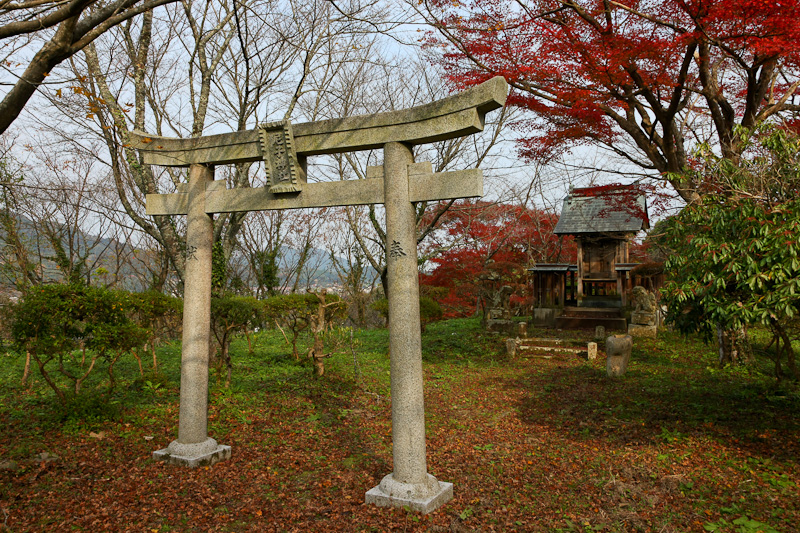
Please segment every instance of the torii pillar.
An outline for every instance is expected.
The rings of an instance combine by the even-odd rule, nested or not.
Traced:
[[[186,193],[188,209],[186,253],[184,275],[184,299],[179,420],[178,438],[166,448],[153,453],[155,459],[192,467],[210,465],[231,457],[231,447],[218,444],[216,440],[208,436],[208,396],[212,263],[213,233],[213,218],[205,209],[206,189],[214,180],[214,167],[193,163],[189,170],[188,184]]]
[[[383,506],[406,507],[424,513],[431,511],[453,498],[453,483],[441,482],[427,472],[425,430],[417,251],[415,211],[408,194],[408,168],[414,162],[410,146],[398,143],[389,143],[384,146],[384,180],[386,223],[386,240],[388,289],[393,458],[394,471],[383,478],[380,484],[366,493],[364,502]]]
[[[178,438],[165,449],[153,453],[155,458],[186,466],[208,465],[231,457],[231,449],[208,436],[207,423],[212,239],[214,213],[385,203],[391,373],[393,472],[365,494],[365,502],[381,506],[405,507],[427,514],[453,497],[453,484],[439,481],[427,472],[415,216],[414,202],[483,196],[483,183],[480,169],[433,174],[430,163],[413,163],[412,146],[474,134],[483,129],[485,113],[504,105],[508,86],[499,76],[461,94],[410,109],[373,115],[293,125],[285,121],[267,124],[255,130],[190,139],[170,139],[135,133],[130,144],[141,151],[145,164],[189,167],[189,183],[172,194],[147,195],[148,215],[188,214],[180,413]],[[305,162],[308,156],[382,148],[384,152],[384,166],[368,168],[368,180],[306,183]],[[224,183],[213,181],[213,165],[264,160],[270,186],[227,190]]]

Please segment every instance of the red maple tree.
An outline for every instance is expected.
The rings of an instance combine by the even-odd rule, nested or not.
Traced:
[[[516,289],[511,303],[521,303],[525,296],[525,267],[537,262],[575,261],[576,249],[571,238],[561,239],[552,233],[559,216],[549,211],[515,205],[474,200],[461,200],[454,203],[438,222],[438,230],[429,237],[422,255],[432,255],[430,261],[434,266],[430,272],[421,275],[422,290],[435,296],[443,308],[445,317],[467,316],[475,312],[482,289],[482,279],[491,274]]]
[[[454,88],[463,89],[502,74],[514,89],[507,102],[533,111],[533,117],[516,125],[527,134],[520,152],[530,159],[548,158],[582,143],[597,143],[653,174],[666,176],[684,200],[690,201],[702,193],[702,184],[680,174],[692,164],[691,151],[702,143],[712,147],[726,158],[737,160],[745,144],[738,132],[739,127],[752,128],[760,122],[780,116],[790,122],[800,107],[793,102],[800,80],[800,0],[430,0],[418,4],[420,12],[436,30],[427,36],[428,47],[441,51],[439,57]]]

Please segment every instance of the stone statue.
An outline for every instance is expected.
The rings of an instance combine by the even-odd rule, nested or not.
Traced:
[[[513,292],[513,287],[506,285],[491,294],[490,306],[488,313],[490,319],[509,319],[511,315],[510,306],[510,297]]]
[[[632,292],[632,300],[634,305],[634,309],[631,315],[631,323],[628,328],[629,335],[636,337],[648,337],[655,338],[657,333],[657,318],[656,311],[657,307],[655,295],[644,288],[640,286],[635,286]]]
[[[503,309],[506,318],[510,317],[510,297],[513,292],[513,287],[506,285],[501,288],[500,293],[500,308]]]
[[[634,312],[654,313],[656,310],[656,299],[654,294],[646,290],[644,287],[638,286],[633,288],[632,294],[633,293],[632,297],[634,305]]]

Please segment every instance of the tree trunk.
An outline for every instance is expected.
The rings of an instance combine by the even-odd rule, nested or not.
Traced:
[[[294,330],[296,331],[293,331],[292,346],[292,353],[295,360],[296,361],[300,360],[299,359],[299,353],[297,347],[297,340],[299,336],[299,331]]]
[[[365,324],[365,309],[366,305],[363,296],[364,295],[360,293],[355,295],[355,301],[357,314],[358,326],[363,328]]]
[[[312,359],[314,367],[314,373],[315,377],[322,377],[325,371],[324,364],[324,344],[322,335],[325,329],[325,292],[318,294],[319,302],[316,315],[312,317],[310,326],[314,338],[314,342],[313,346],[309,352],[309,355]]]
[[[227,371],[226,376],[225,387],[230,388],[231,381],[232,375],[232,363],[229,352],[230,341],[226,337],[226,341],[223,345],[222,350],[221,363],[225,364]]]
[[[219,384],[220,379],[221,375],[220,358],[218,355],[217,342],[215,342],[215,336],[211,335],[209,338],[209,368],[215,368],[216,372],[217,384]]]
[[[75,395],[78,395],[81,387],[86,378],[87,378],[93,369],[100,355],[100,354],[95,353],[92,358],[88,368],[84,374],[75,380],[74,391]]]
[[[787,358],[787,365],[792,373],[794,381],[800,381],[800,373],[797,368],[795,358],[795,354],[790,341],[789,342],[787,338],[788,343],[786,344]]]
[[[138,348],[133,348],[132,352],[134,356],[137,361],[140,373],[140,376],[144,377],[142,362],[141,357],[139,353]],[[146,355],[146,352],[147,344],[146,343],[142,349]]]
[[[314,344],[309,353],[314,367],[314,377],[322,377],[325,371],[324,360],[324,345],[320,334],[319,338],[315,338]]]
[[[26,359],[22,378],[21,383],[23,387],[28,387],[29,381],[30,367],[31,359],[31,355],[30,351],[26,351]]]
[[[772,321],[772,328],[775,336],[776,352],[776,377],[781,378],[780,359],[783,351],[785,351],[787,358],[787,366],[794,380],[800,380],[800,374],[796,365],[795,354],[792,345],[791,340],[783,327],[776,321]]]
[[[121,352],[117,352],[109,361],[108,371],[109,381],[109,386],[107,392],[109,398],[116,386],[116,381],[113,369],[121,354]]]
[[[384,266],[381,270],[380,277],[382,287],[383,289],[384,295],[388,300],[388,269]]]
[[[156,373],[158,372],[158,367],[156,351],[156,338],[152,338],[150,342],[151,350],[152,350],[153,362],[153,372]]]
[[[749,341],[747,329],[743,327],[736,329],[726,329],[718,325],[717,328],[717,335],[719,354],[719,363],[721,367],[730,364],[749,364],[752,360],[752,350]]]
[[[66,403],[66,398],[65,394],[52,379],[45,368],[46,364],[50,359],[46,361],[42,361],[38,356],[34,354],[33,358],[36,362],[42,376],[48,384],[54,391],[62,404]]]
[[[0,104],[0,133],[4,132],[19,115],[25,105],[55,66],[74,53],[72,42],[79,17],[77,15],[67,19],[61,23],[50,41],[46,42],[34,56],[23,73],[15,84],[6,94]]]
[[[248,344],[248,352],[251,356],[253,353],[253,343],[251,339],[251,335],[254,334],[248,330],[250,329],[245,329],[245,334]]]

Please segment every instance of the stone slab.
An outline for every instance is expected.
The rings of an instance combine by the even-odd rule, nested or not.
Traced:
[[[505,319],[491,319],[491,318],[486,321],[486,327],[487,331],[492,332],[502,333],[515,334],[516,321]]]
[[[180,466],[193,467],[210,466],[218,462],[230,459],[231,455],[231,447],[227,445],[217,445],[217,448],[209,452],[197,455],[178,455],[170,452],[170,448],[166,448],[153,452],[153,459]]]
[[[627,320],[621,317],[617,318],[603,318],[587,316],[557,316],[555,322],[556,329],[590,329],[594,330],[598,325],[604,326],[607,332],[614,331],[619,331],[624,332],[627,328]]]
[[[531,343],[535,343],[538,345],[557,346],[561,346],[566,344],[564,340],[559,338],[546,338],[533,337],[526,339],[526,342]]]
[[[542,327],[551,327],[555,326],[556,317],[559,310],[552,308],[535,308],[533,311],[533,322],[535,326]]]
[[[576,347],[547,345],[543,346],[539,345],[531,344],[527,342],[520,342],[519,351],[543,352],[547,353],[571,355],[583,354],[586,350],[580,347]]]
[[[453,498],[453,483],[439,481],[439,491],[436,493],[426,498],[414,499],[395,496],[388,496],[382,491],[379,485],[369,490],[365,495],[365,503],[383,507],[407,508],[420,513],[425,514],[430,513]]]
[[[638,312],[634,311],[631,315],[631,322],[632,324],[652,326],[656,326],[656,314],[648,312]]]
[[[628,327],[628,334],[633,337],[648,338],[657,338],[657,327],[653,325],[630,324]]]
[[[0,470],[3,470],[15,472],[19,470],[19,466],[17,462],[12,460],[4,460],[0,462]]]

